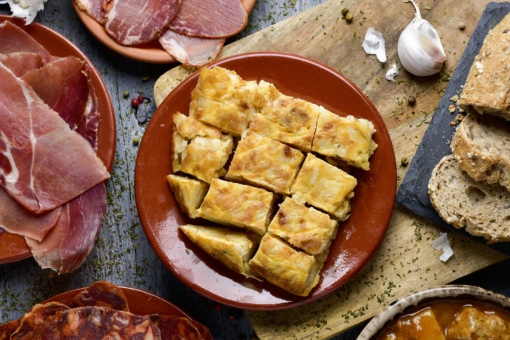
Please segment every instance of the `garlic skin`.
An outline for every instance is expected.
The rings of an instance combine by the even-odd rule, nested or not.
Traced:
[[[408,0],[414,5],[416,12],[415,17],[407,27],[402,32],[398,41],[398,55],[403,66],[407,71],[417,76],[429,76],[438,73],[442,69],[443,65],[447,58],[440,40],[438,33],[435,29],[429,22],[422,18],[419,9],[413,0]]]

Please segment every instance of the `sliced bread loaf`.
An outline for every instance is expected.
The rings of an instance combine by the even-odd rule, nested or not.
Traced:
[[[475,181],[462,170],[453,155],[447,155],[439,162],[433,170],[428,189],[431,202],[441,218],[454,227],[459,229],[465,227],[466,231],[475,236],[483,237],[488,243],[505,242],[510,241],[510,192],[498,184],[489,184],[484,181]]]
[[[470,176],[477,181],[485,181],[491,184],[498,183],[506,188],[510,191],[510,124],[506,121],[496,117],[484,116],[474,113],[469,113],[462,121],[459,125],[452,139],[451,145],[453,153],[458,162],[460,167]]]
[[[473,63],[469,72],[458,103],[460,108],[467,110],[471,108],[482,114],[486,114],[495,115],[510,120],[510,57],[509,49],[510,33],[510,13],[488,33],[482,45],[480,50]]]

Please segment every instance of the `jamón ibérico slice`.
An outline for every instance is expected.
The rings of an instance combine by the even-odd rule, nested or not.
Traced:
[[[29,71],[40,68],[43,64],[42,57],[38,53],[28,52],[12,52],[10,53],[0,53],[0,61],[18,77],[20,77]]]
[[[0,88],[4,94],[0,98],[0,152],[0,184],[9,194],[29,210],[39,213],[58,207],[110,177],[104,165],[84,138],[70,128],[62,118],[45,104],[25,82],[15,77],[13,73],[0,64]]]
[[[207,38],[189,37],[175,32],[169,29],[158,39],[162,47],[174,58],[183,64],[198,66],[203,66],[217,58],[225,42],[225,38]]]
[[[106,21],[105,14],[106,13],[105,8],[105,4],[106,0],[74,0],[80,10],[84,11],[88,15],[99,23],[103,23]]]
[[[58,207],[52,210],[40,214],[36,214],[28,210],[21,205],[7,194],[3,188],[0,188],[0,227],[13,234],[29,237],[38,241],[42,240],[51,228],[53,228],[59,219],[61,207]]]
[[[107,32],[114,40],[123,45],[135,45],[149,42],[158,38],[161,33],[166,29],[179,10],[182,0],[148,0],[144,1],[136,0],[113,0],[108,6],[106,16],[106,21],[104,25]]]
[[[39,54],[44,62],[50,61],[52,57],[48,51],[38,42],[35,39],[22,29],[9,21],[4,21],[0,26],[0,53],[23,52],[31,52]]]
[[[48,233],[41,243],[26,237],[26,241],[31,250],[33,257],[37,261],[41,268],[49,268],[62,274],[71,272],[75,270],[81,265],[92,249],[104,217],[107,205],[106,200],[106,188],[103,182],[94,187],[62,206],[62,211],[59,219],[57,223]]]
[[[37,69],[25,73],[21,78],[30,85],[39,97],[63,118],[73,130],[79,125],[86,113],[85,110],[89,95],[89,82],[85,67],[85,63],[72,55],[54,60]]]
[[[170,29],[181,34],[191,36],[209,38],[224,38],[232,36],[240,32],[246,25],[248,18],[248,14],[242,2],[238,0],[219,0],[215,1],[193,0],[184,0],[177,14],[170,24]]]

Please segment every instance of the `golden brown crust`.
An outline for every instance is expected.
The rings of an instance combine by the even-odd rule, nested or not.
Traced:
[[[222,180],[218,179],[213,179],[209,189],[197,213],[197,216],[220,224],[242,228],[246,228],[262,236],[266,232],[272,208],[274,197],[272,193],[260,188]]]
[[[249,267],[248,262],[252,257],[257,246],[256,239],[243,231],[235,230],[226,227],[214,226],[201,226],[188,224],[179,227],[189,239],[206,252],[229,268],[247,277],[252,277],[257,278],[256,274],[252,272],[251,268]]]
[[[504,17],[501,22],[492,29],[487,35],[478,54],[475,58],[468,75],[458,102],[459,107],[467,111],[471,108],[479,113],[495,115],[510,120],[510,56],[509,52],[510,44],[510,14]]]
[[[177,113],[174,117],[174,129],[172,137],[172,164],[173,172],[184,172],[208,183],[214,178],[218,178],[222,176],[226,173],[225,166],[233,149],[233,140],[232,136],[223,134],[217,129],[203,124],[196,120]]]
[[[318,273],[323,265],[312,256],[294,249],[280,239],[267,232],[262,239],[259,247],[254,257],[249,263],[252,269],[268,281],[273,284],[288,291],[293,294],[301,296],[308,296],[310,292],[318,283],[320,278]]]
[[[268,227],[268,231],[288,242],[295,247],[300,249],[311,255],[327,254],[331,243],[336,235],[337,231],[338,222],[330,218],[330,216],[315,209],[300,203],[289,197],[287,197],[280,205],[279,209],[274,217]]]
[[[336,217],[340,220],[344,220],[347,218],[351,208],[350,200],[354,195],[354,189],[357,184],[357,179],[336,167],[322,160],[310,153],[306,158],[291,189],[292,197],[300,202],[309,204]]]
[[[377,147],[377,145],[371,136],[376,132],[373,123],[365,119],[360,118],[356,118],[350,115],[346,117],[342,117],[324,109],[322,109],[318,119],[317,127],[312,147],[312,151],[316,152],[322,155],[337,158],[349,165],[360,168],[364,170],[369,170],[370,166],[369,159]]]
[[[320,110],[319,106],[307,101],[289,96],[282,95],[265,107],[260,114],[255,114],[250,125],[250,130],[262,135],[282,142],[297,148],[305,152],[310,151]]]
[[[248,130],[247,132],[239,142],[228,171],[226,175],[226,179],[238,181],[245,181],[254,185],[263,187],[274,192],[284,194],[288,194],[292,184],[296,176],[304,156],[299,150],[292,148],[287,145],[260,135]]]
[[[196,218],[196,212],[202,201],[208,189],[208,185],[202,181],[171,174],[167,176],[168,183],[182,211],[187,214],[191,218]]]
[[[255,81],[250,81],[244,80],[232,70],[228,70],[221,67],[201,68],[197,85],[193,90],[191,95],[190,112],[190,116],[202,122],[216,127],[227,133],[231,134],[235,136],[240,136],[248,127],[254,113],[259,112],[268,102],[279,96],[279,91],[272,85],[264,82],[260,85]]]

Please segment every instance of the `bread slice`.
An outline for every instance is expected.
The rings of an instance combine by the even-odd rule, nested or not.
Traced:
[[[476,181],[466,174],[461,168],[453,155],[447,155],[434,167],[428,187],[428,192],[432,204],[442,219],[457,229],[465,228],[467,232],[475,236],[483,237],[489,244],[510,241],[510,193],[502,186],[495,184],[489,184],[484,181]]]
[[[474,113],[469,113],[462,121],[459,125],[452,139],[451,146],[455,157],[459,163],[460,167],[465,171],[474,179],[478,181],[486,181],[491,184],[498,183],[506,188],[510,191],[510,123],[496,117],[484,116]]]
[[[259,241],[258,237],[249,233],[219,226],[203,226],[187,224],[180,227],[184,234],[194,243],[206,252],[229,268],[247,277],[250,277],[259,278],[251,269],[247,262],[252,258]]]
[[[467,78],[458,102],[459,107],[467,111],[471,108],[482,114],[497,115],[510,121],[510,55],[508,52],[508,45],[510,37],[510,14],[507,14],[487,35],[478,54],[475,59],[468,74]]]

